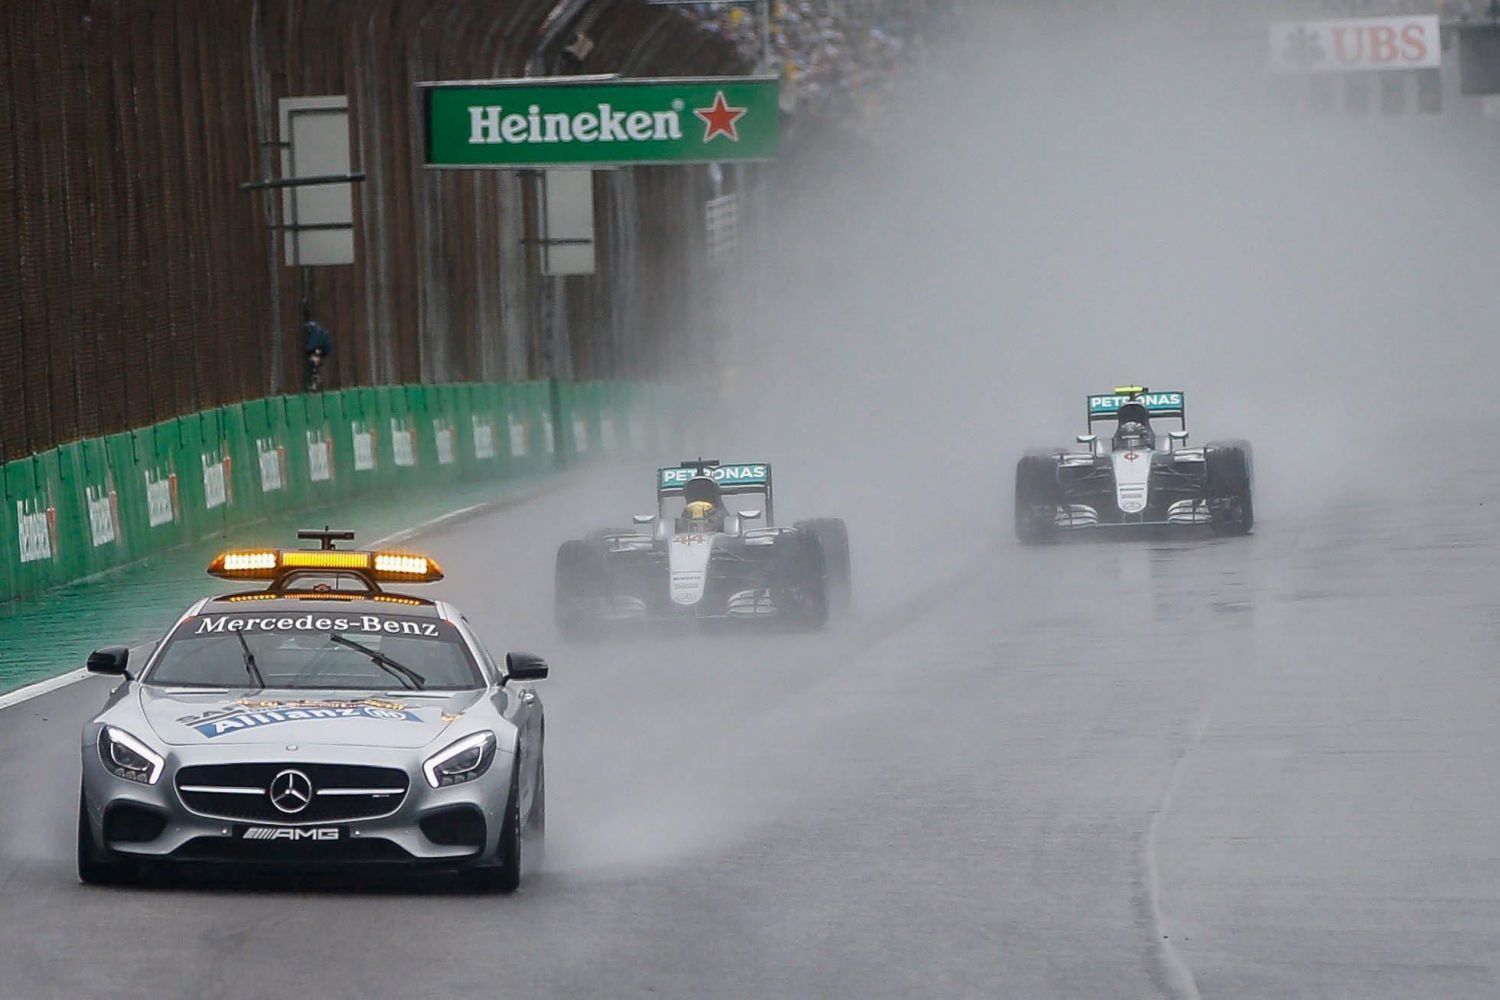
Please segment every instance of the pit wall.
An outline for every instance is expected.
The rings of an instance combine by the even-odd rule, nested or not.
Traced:
[[[555,408],[546,381],[375,387],[269,398],[218,407],[130,431],[77,441],[0,466],[0,602],[38,593],[273,514],[326,505],[356,496],[439,489],[447,482],[524,477],[619,450],[652,446],[648,404],[656,392],[647,386],[615,382],[558,383]]]

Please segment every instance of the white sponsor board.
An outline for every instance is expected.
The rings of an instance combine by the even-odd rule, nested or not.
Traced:
[[[358,471],[366,471],[373,470],[376,466],[376,451],[373,431],[355,429],[352,433],[352,447],[354,462],[354,468]]]
[[[572,423],[573,445],[575,453],[583,453],[588,451],[589,443],[588,425],[585,418],[574,416]]]
[[[29,505],[23,501],[17,501],[16,505],[18,524],[19,558],[22,564],[52,558],[52,541],[49,518],[46,509],[37,509],[35,504]],[[28,512],[28,506],[34,508]]]
[[[391,418],[390,423],[392,438],[392,445],[395,464],[399,467],[412,467],[416,465],[415,444],[415,432],[410,429],[403,429],[396,418]]]
[[[151,527],[157,527],[175,521],[175,513],[171,478],[170,474],[158,478],[157,474],[147,469],[144,473],[148,511],[148,522]]]
[[[543,428],[544,446],[547,453],[550,454],[554,453],[556,449],[556,437],[551,414],[548,413],[543,415]]]
[[[440,465],[451,465],[455,462],[454,430],[436,418],[433,423],[437,457]]]
[[[527,455],[529,450],[528,435],[528,424],[513,413],[508,418],[509,423],[510,451],[513,456],[520,457]]]
[[[1272,23],[1269,30],[1271,68],[1278,73],[1323,73],[1436,68],[1441,65],[1439,20],[1436,16],[1424,15]]]
[[[306,435],[309,465],[309,479],[314,482],[325,482],[332,479],[331,440],[318,431],[308,430]]]
[[[89,485],[86,489],[87,504],[92,544],[94,548],[115,541],[118,535],[112,495],[106,486],[95,487]]]
[[[200,455],[205,504],[205,508],[211,510],[224,505],[227,501],[227,484],[225,463],[212,453],[204,453]]]
[[[275,492],[284,489],[284,478],[282,464],[282,454],[274,438],[261,438],[256,441],[261,482],[263,493]]]
[[[488,422],[483,420],[477,415],[472,415],[471,419],[473,431],[473,445],[475,458],[481,460],[493,459],[495,455],[495,438],[493,426]]]

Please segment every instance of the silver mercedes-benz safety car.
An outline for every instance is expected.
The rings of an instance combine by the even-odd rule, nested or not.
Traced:
[[[519,652],[494,661],[459,611],[446,603],[386,591],[384,584],[433,582],[443,576],[436,563],[422,555],[334,549],[353,532],[303,531],[298,536],[322,542],[319,549],[231,551],[216,557],[208,572],[225,579],[266,581],[268,588],[202,599],[188,609],[138,669],[123,646],[101,648],[88,659],[88,670],[122,677],[100,713],[83,728],[77,860],[81,881],[97,884],[127,881],[145,865],[184,862],[325,866],[382,862],[459,869],[474,886],[508,892],[540,858],[545,828],[542,704],[529,683],[549,673],[543,659]]]
[[[1075,439],[1087,450],[1052,449],[1029,452],[1017,464],[1015,483],[1015,528],[1018,539],[1027,544],[1120,529],[1200,530],[1223,535],[1249,534],[1254,522],[1251,449],[1247,441],[1223,441],[1196,448],[1188,447],[1183,392],[1153,392],[1142,386],[1122,386],[1109,393],[1087,397],[1088,431]],[[1161,439],[1152,424],[1153,419],[1176,419],[1180,426]],[[1114,421],[1116,432],[1105,442],[1092,429],[1099,421]]]
[[[771,466],[764,463],[731,464],[699,458],[657,470],[657,513],[636,515],[634,529],[597,531],[590,536],[565,542],[557,553],[555,584],[557,625],[564,635],[590,634],[605,627],[642,623],[754,622],[816,629],[849,606],[851,591],[849,541],[844,521],[834,518],[807,520],[785,527],[775,525]],[[760,505],[730,510],[727,497],[758,494]]]

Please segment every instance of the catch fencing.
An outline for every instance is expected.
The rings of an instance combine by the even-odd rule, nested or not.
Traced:
[[[635,376],[654,372],[692,333],[687,300],[703,255],[700,211],[709,192],[704,170],[692,169],[599,172],[594,180],[600,235],[597,275],[547,279],[540,274],[537,180],[517,173],[427,171],[422,168],[417,81],[576,73],[673,76],[741,73],[748,69],[730,45],[668,8],[629,0],[26,0],[0,9],[0,460],[297,388],[302,383],[299,302],[306,296],[336,340],[329,381],[336,386]],[[354,188],[355,264],[300,272],[281,260],[272,193],[240,191],[242,183],[277,176],[280,97],[348,95],[352,167],[368,177]],[[547,357],[549,330],[566,330],[561,357]]]

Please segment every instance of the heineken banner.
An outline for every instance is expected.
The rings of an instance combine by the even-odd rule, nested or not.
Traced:
[[[650,80],[601,79],[596,78],[524,79],[423,84],[427,139],[426,162],[429,167],[453,168],[632,165],[767,160],[775,158],[778,149],[779,117],[777,79],[740,77]]]

